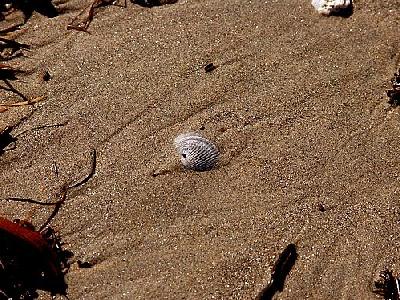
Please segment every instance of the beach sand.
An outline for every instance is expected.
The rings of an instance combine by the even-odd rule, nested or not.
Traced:
[[[52,1],[61,14],[52,19],[35,12],[15,39],[32,47],[26,54],[7,63],[31,71],[12,84],[30,98],[46,95],[46,99],[30,107],[11,108],[0,114],[0,128],[15,125],[10,135],[17,136],[14,150],[5,151],[0,157],[0,198],[21,197],[53,201],[63,185],[78,181],[89,172],[92,148],[97,150],[96,174],[89,182],[68,194],[67,200],[51,224],[74,255],[67,279],[69,299],[253,299],[269,281],[272,267],[281,251],[291,242],[297,246],[298,258],[276,299],[380,299],[373,291],[379,272],[387,267],[400,273],[400,195],[400,109],[388,106],[386,94],[400,57],[400,1],[355,0],[354,13],[348,18],[319,16],[309,1],[181,0],[174,4],[148,8],[128,3],[127,7],[108,6],[97,9],[88,33],[65,29],[71,21],[90,1]],[[195,130],[215,142],[222,153],[218,168],[207,172],[194,172],[182,169],[172,141],[178,134]],[[51,208],[22,203],[2,201],[1,215],[10,219],[21,218],[40,226],[51,212]],[[2,90],[2,100],[8,102],[21,101],[17,96]],[[78,268],[76,260],[93,263],[92,268]],[[218,68],[206,74],[203,66],[212,62]],[[39,74],[47,69],[52,79],[44,82]],[[64,126],[37,128],[60,123]]]

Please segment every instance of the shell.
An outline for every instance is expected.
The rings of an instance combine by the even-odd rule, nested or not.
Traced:
[[[215,166],[217,162],[219,157],[219,153],[218,149],[212,142],[198,134],[193,132],[191,133],[186,133],[180,135],[174,139],[174,144],[177,151],[180,157],[182,163],[186,168],[197,171],[204,171],[211,170]]]
[[[312,0],[312,4],[314,7],[318,12],[319,13],[323,15],[327,15],[327,16],[333,13],[337,13],[344,10],[350,9],[352,5],[352,0]]]

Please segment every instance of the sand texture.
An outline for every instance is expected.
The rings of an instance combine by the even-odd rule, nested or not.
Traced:
[[[276,299],[382,299],[373,293],[374,282],[385,266],[400,273],[400,114],[400,109],[387,104],[386,91],[400,59],[400,0],[355,0],[353,13],[349,18],[320,16],[313,8],[310,0],[180,0],[174,4],[148,8],[128,3],[127,7],[109,6],[98,9],[89,28],[90,34],[66,29],[71,20],[92,1],[52,1],[61,14],[52,19],[35,12],[18,33],[15,40],[32,46],[24,55],[7,63],[32,72],[20,76],[12,85],[30,98],[45,95],[46,99],[31,106],[16,107],[0,114],[0,128],[15,125],[10,135],[17,136],[14,150],[5,151],[0,157],[0,198],[21,197],[53,201],[63,185],[79,180],[89,172],[91,149],[97,149],[96,175],[89,182],[72,192],[51,224],[74,254],[67,278],[69,299],[253,299],[268,282],[275,259],[288,243],[296,244],[299,257]],[[173,145],[174,138],[183,132],[199,131],[219,147],[222,156],[216,169],[205,172],[183,170]],[[10,219],[22,218],[40,226],[52,209],[23,203],[1,201],[1,215]],[[22,101],[15,95],[1,89],[2,102]],[[78,268],[76,260],[93,263],[93,268]],[[40,73],[47,69],[52,79],[43,82]],[[211,72],[204,72],[204,66],[212,62],[217,68]]]

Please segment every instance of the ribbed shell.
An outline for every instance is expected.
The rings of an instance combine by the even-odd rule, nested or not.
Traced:
[[[216,146],[212,142],[207,139],[196,133],[185,133],[187,134],[182,134],[175,138],[174,143],[176,149],[180,157],[182,163],[186,168],[197,171],[206,171],[212,169],[216,164],[218,160],[219,156],[219,152]]]

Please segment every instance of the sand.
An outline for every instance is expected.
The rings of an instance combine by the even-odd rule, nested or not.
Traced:
[[[275,299],[378,299],[373,289],[380,271],[387,267],[399,273],[400,173],[400,110],[387,105],[386,91],[400,59],[399,0],[355,0],[354,13],[348,18],[319,16],[308,1],[181,0],[174,4],[148,8],[128,3],[127,8],[109,6],[98,9],[88,33],[66,30],[67,25],[90,1],[52,1],[61,14],[52,19],[35,12],[15,40],[31,45],[24,57],[13,59],[9,64],[33,71],[12,83],[30,98],[46,95],[46,99],[30,107],[13,108],[0,114],[0,127],[16,125],[10,134],[17,137],[15,148],[0,155],[0,198],[21,197],[53,201],[63,185],[79,180],[89,172],[91,149],[97,149],[98,157],[95,177],[80,188],[72,192],[51,224],[74,255],[67,278],[69,299],[253,299],[268,282],[275,259],[288,243],[295,243],[299,257],[286,280],[284,289]],[[179,133],[198,131],[215,142],[221,150],[221,161],[215,170],[200,173],[183,170],[171,142]],[[11,219],[24,218],[39,226],[51,212],[51,208],[3,201],[0,214]],[[4,101],[13,102],[22,100],[8,92],[0,91]],[[78,268],[76,260],[93,263],[93,268]],[[210,73],[204,72],[204,66],[210,62],[219,67]],[[40,73],[47,69],[52,79],[43,82]],[[55,125],[66,122],[64,126],[33,129],[45,125]]]

